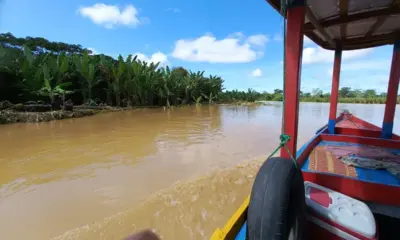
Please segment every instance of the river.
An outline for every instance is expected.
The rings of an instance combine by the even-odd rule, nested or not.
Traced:
[[[120,239],[143,228],[151,228],[164,239],[208,239],[216,226],[221,227],[249,193],[257,168],[267,156],[278,144],[281,125],[281,104],[275,103],[270,106],[194,106],[178,108],[172,110],[154,109],[142,109],[101,114],[90,117],[34,124],[16,124],[0,126],[0,239]],[[328,121],[329,104],[300,103],[299,147],[313,135],[315,131]],[[340,104],[337,111],[349,110],[357,116],[380,126],[383,118],[384,105]],[[399,114],[395,121],[395,132],[400,133]]]

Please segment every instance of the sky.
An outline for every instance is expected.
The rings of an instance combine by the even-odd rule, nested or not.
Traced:
[[[94,51],[115,57],[120,54],[125,57],[132,54],[146,61],[160,62],[164,66],[168,65],[172,67],[182,66],[193,71],[204,70],[207,75],[220,75],[225,81],[224,85],[227,90],[237,89],[244,90],[252,88],[258,91],[272,91],[283,86],[283,42],[282,37],[283,22],[281,16],[263,0],[244,1],[240,0],[162,0],[37,0],[0,0],[0,32],[10,32],[18,37],[43,37],[49,40],[81,45]],[[343,52],[340,87],[349,87],[359,89],[372,89],[386,93],[393,47],[391,45],[377,48]],[[333,64],[333,52],[322,49],[305,37],[302,63],[301,90],[308,91],[318,88],[330,92]]]

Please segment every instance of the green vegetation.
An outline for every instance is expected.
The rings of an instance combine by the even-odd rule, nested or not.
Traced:
[[[279,89],[275,89],[273,93],[264,92],[262,93],[257,92],[251,89],[247,91],[225,91],[218,95],[218,99],[223,102],[251,101],[282,101],[283,97],[283,91]],[[384,104],[386,101],[386,93],[382,93],[378,94],[374,89],[363,90],[365,91],[357,89],[353,90],[348,87],[342,87],[339,91],[339,102],[344,103],[354,103],[377,104]],[[315,89],[310,93],[300,92],[300,101],[305,102],[330,102],[330,93],[325,93],[319,89]],[[400,103],[400,97],[398,97],[397,102]]]
[[[192,72],[180,67],[175,68],[161,67],[157,64],[144,62],[131,55],[126,58],[119,56],[117,60],[105,55],[91,55],[89,51],[78,45],[72,45],[50,42],[41,38],[16,38],[9,33],[0,35],[0,75],[1,79],[0,94],[0,101],[5,100],[15,103],[23,103],[29,101],[45,101],[54,107],[57,105],[61,106],[66,101],[70,101],[75,104],[94,104],[104,103],[115,106],[166,106],[205,102],[212,103],[217,99],[217,95],[223,91],[223,80],[217,76],[205,76],[203,72]]]
[[[282,90],[275,89],[273,93],[264,92],[260,93],[250,89],[246,91],[223,91],[223,78],[216,76],[205,76],[204,72],[192,72],[182,67],[172,68],[159,66],[159,64],[144,62],[131,55],[126,58],[119,56],[117,60],[105,55],[92,55],[90,50],[82,48],[82,46],[57,42],[51,42],[43,38],[16,38],[11,33],[0,34],[0,101],[8,101],[13,103],[40,102],[50,104],[53,109],[59,109],[68,102],[78,105],[93,105],[102,104],[120,107],[145,106],[165,106],[219,102],[223,103],[244,102],[253,102],[258,100],[275,101],[282,101]],[[354,90],[345,87],[340,89],[340,102],[355,103],[385,103],[385,94],[379,94],[374,90]],[[301,101],[314,102],[328,102],[330,95],[316,88],[312,93],[301,93]]]

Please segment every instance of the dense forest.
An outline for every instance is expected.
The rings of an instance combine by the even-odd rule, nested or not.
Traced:
[[[149,63],[142,61],[131,55],[125,58],[120,55],[117,59],[104,55],[93,55],[91,51],[78,45],[49,41],[43,38],[18,38],[9,33],[2,33],[0,37],[0,101],[8,101],[13,103],[42,102],[61,106],[66,101],[77,105],[84,104],[90,105],[105,104],[115,106],[167,106],[206,102],[229,102],[265,100],[282,101],[282,90],[276,88],[273,93],[264,92],[260,93],[250,89],[246,91],[224,91],[223,80],[220,76],[207,76],[202,72],[193,72],[182,67],[160,67],[158,63]],[[385,103],[385,94],[379,94],[374,90],[354,90],[344,87],[340,89],[340,101],[355,103]],[[310,93],[301,93],[301,101],[324,102],[329,101],[329,93],[323,93],[320,89],[316,89]]]

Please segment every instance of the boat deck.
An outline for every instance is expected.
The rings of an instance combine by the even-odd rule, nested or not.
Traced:
[[[389,162],[395,162],[400,164],[400,149],[395,149],[383,148],[353,143],[322,141],[318,143],[318,144],[307,157],[302,167],[302,171],[307,172],[313,172],[323,174],[329,174],[356,179],[358,180],[393,186],[400,186],[400,179],[397,178],[392,174],[384,169],[369,169],[351,166],[344,164],[339,158],[346,155],[353,154],[358,157],[383,159]]]

